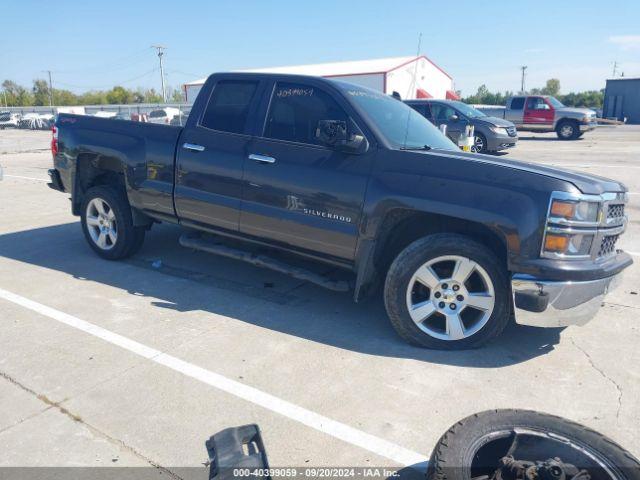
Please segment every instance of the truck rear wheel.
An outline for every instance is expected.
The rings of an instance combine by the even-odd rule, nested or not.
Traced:
[[[556,132],[558,137],[562,140],[574,140],[580,137],[581,134],[578,123],[572,120],[563,120],[558,123],[556,128]]]
[[[387,274],[384,290],[385,306],[392,324],[401,337],[412,344],[428,348],[449,350],[475,348],[480,346],[501,333],[509,321],[510,299],[506,270],[494,253],[484,246],[464,236],[456,234],[434,234],[415,241],[399,254],[392,264]]]
[[[101,257],[110,260],[122,259],[132,255],[140,249],[144,240],[145,232],[145,227],[134,227],[132,219],[131,208],[124,193],[111,187],[103,186],[97,186],[88,190],[83,200],[81,212],[81,222],[84,235],[91,248]]]

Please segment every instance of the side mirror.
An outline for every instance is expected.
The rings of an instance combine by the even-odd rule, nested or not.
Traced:
[[[347,140],[347,125],[346,121],[336,120],[319,120],[317,126],[315,136],[322,144],[329,146],[335,146],[339,145]]]
[[[368,146],[366,139],[360,132],[348,134],[347,129],[347,122],[340,120],[319,120],[316,130],[315,137],[324,145],[335,148],[348,153],[360,153],[366,150]]]

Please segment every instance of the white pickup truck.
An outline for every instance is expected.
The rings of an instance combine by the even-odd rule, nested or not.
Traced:
[[[508,99],[506,107],[482,105],[473,106],[487,115],[505,119],[514,123],[519,131],[551,132],[555,131],[561,140],[574,140],[580,137],[584,132],[592,130],[597,126],[596,113],[592,109],[566,107],[553,96],[537,95],[517,96]]]

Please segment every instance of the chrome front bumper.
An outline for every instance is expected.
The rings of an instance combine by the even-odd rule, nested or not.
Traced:
[[[597,122],[593,122],[591,123],[584,123],[579,125],[580,130],[581,132],[585,132],[593,130],[597,127]]]
[[[545,281],[526,275],[514,275],[512,279],[512,287],[515,309],[515,318],[517,324],[541,327],[562,327],[572,325],[584,325],[596,315],[606,294],[618,286],[621,280],[622,272],[599,280],[577,282],[567,282]]]

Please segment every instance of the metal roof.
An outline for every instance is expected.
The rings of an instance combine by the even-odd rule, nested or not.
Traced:
[[[394,57],[366,60],[303,65],[241,70],[242,72],[273,73],[294,74],[327,77],[384,73],[388,72],[417,60],[423,58],[440,70],[447,76],[450,76],[425,56],[408,56]],[[194,85],[201,85],[206,81],[206,77],[185,84],[185,86]]]

